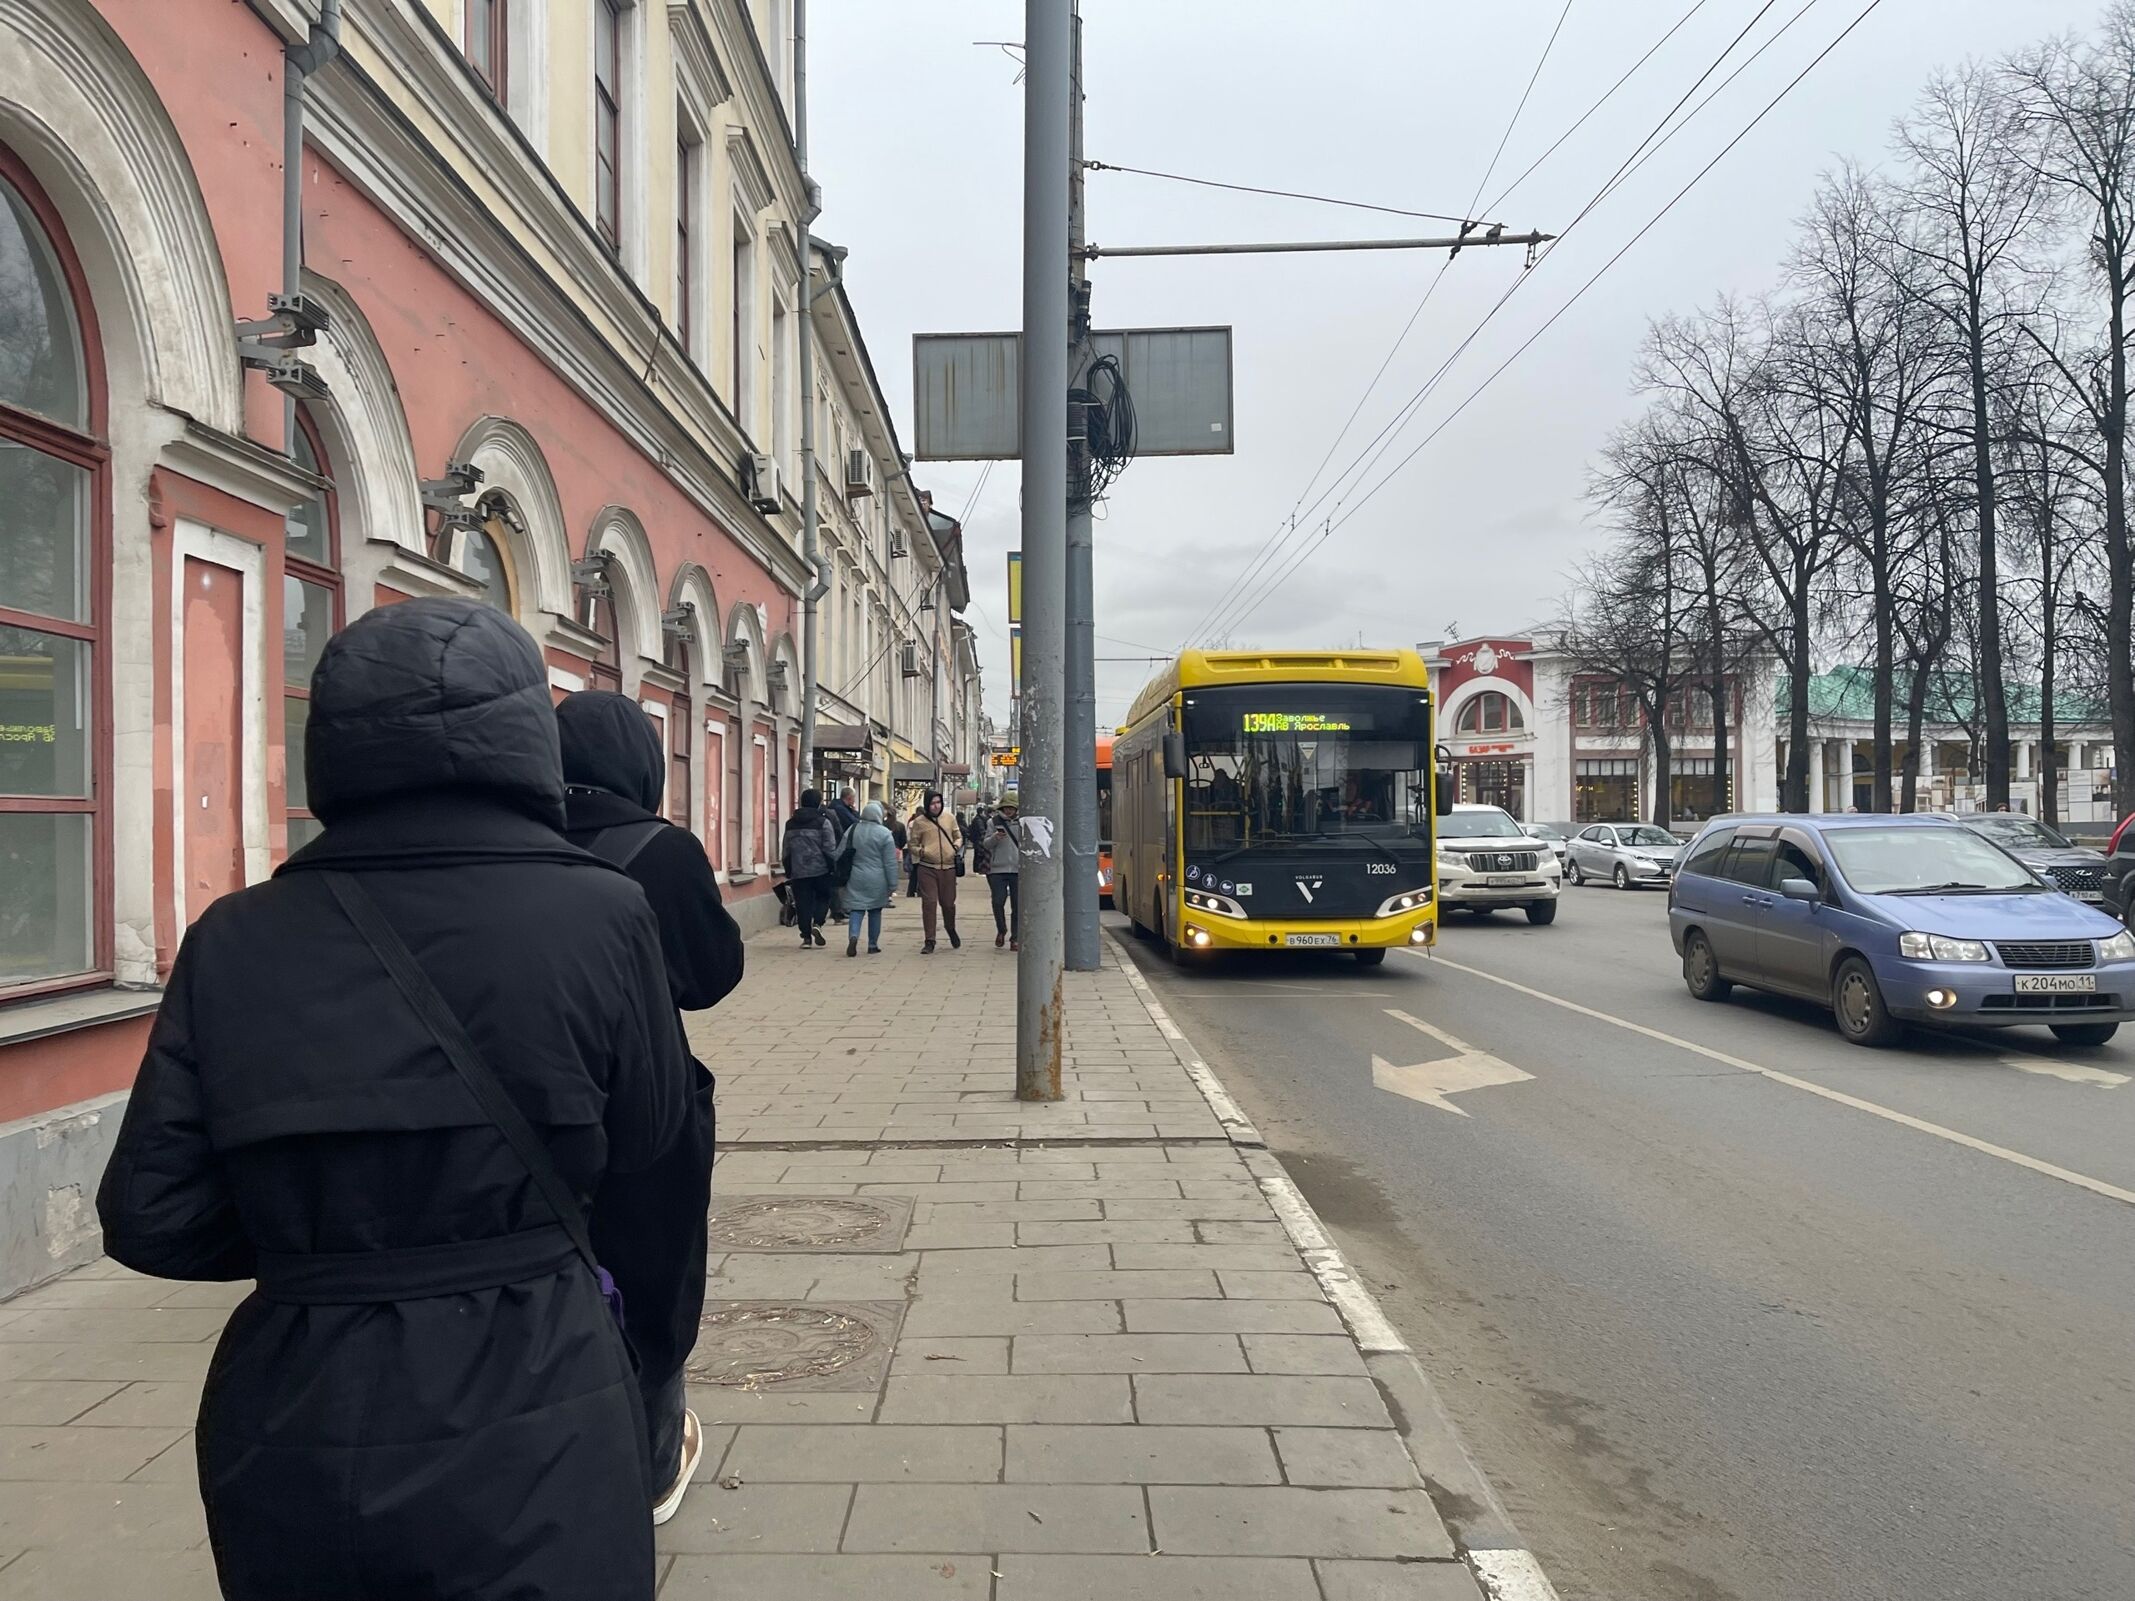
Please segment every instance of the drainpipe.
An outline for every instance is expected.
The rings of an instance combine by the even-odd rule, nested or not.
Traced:
[[[305,44],[285,46],[284,115],[283,229],[281,278],[283,295],[292,296],[300,293],[302,261],[302,184],[306,78],[334,60],[340,51],[341,0],[323,0],[321,19],[312,26]],[[284,400],[284,453],[294,456],[297,433],[295,396],[289,395]]]
[[[796,160],[803,180],[806,199],[798,227],[801,271],[797,366],[801,375],[803,410],[801,423],[802,485],[802,555],[813,576],[802,597],[802,701],[799,760],[801,788],[813,786],[818,695],[818,602],[830,587],[828,558],[819,549],[816,448],[816,388],[814,370],[812,259],[812,223],[820,211],[820,188],[808,174],[808,122],[806,76],[806,0],[794,0],[794,132]]]

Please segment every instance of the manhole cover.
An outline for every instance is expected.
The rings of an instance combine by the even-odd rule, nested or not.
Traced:
[[[710,1212],[709,1243],[713,1251],[892,1253],[900,1250],[911,1210],[909,1197],[813,1197],[801,1195],[744,1194],[714,1198]]]
[[[709,1305],[701,1320],[698,1341],[685,1369],[692,1380],[736,1389],[872,1390],[880,1386],[894,1342],[902,1303],[844,1303],[726,1302]]]

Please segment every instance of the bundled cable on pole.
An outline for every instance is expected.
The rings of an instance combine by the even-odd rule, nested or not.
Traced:
[[[1079,414],[1083,423],[1083,449],[1077,462],[1071,455],[1071,495],[1076,504],[1091,504],[1100,499],[1133,458],[1136,446],[1136,424],[1133,402],[1116,356],[1102,354],[1088,363],[1083,384],[1069,389],[1070,416]]]

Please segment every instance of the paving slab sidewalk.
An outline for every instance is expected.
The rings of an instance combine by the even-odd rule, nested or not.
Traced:
[[[1070,1601],[1476,1601],[1482,1595],[1434,1507],[1414,1458],[1458,1457],[1457,1441],[1416,1441],[1418,1408],[1372,1366],[1262,1184],[1270,1159],[1234,1147],[1235,1110],[1203,1094],[1191,1052],[1108,944],[1101,972],[1067,976],[1063,1102],[1031,1105],[1014,1100],[1014,958],[985,935],[921,956],[915,903],[898,902],[886,922],[883,954],[847,959],[842,936],[810,952],[786,929],[752,940],[745,985],[689,1029],[696,1052],[720,1074],[720,1142],[706,1322],[690,1393],[708,1438],[697,1486],[658,1538],[662,1601],[745,1595],[757,1601]],[[246,1287],[165,1285],[101,1261],[0,1305],[0,1598],[184,1601],[216,1594],[192,1468],[191,1426],[201,1377],[224,1316]]]

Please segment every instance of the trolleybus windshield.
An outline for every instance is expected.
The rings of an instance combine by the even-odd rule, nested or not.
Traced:
[[[1186,846],[1189,851],[1238,849],[1348,838],[1427,850],[1431,826],[1429,701],[1413,690],[1331,683],[1311,685],[1262,685],[1190,690],[1184,697]]]

